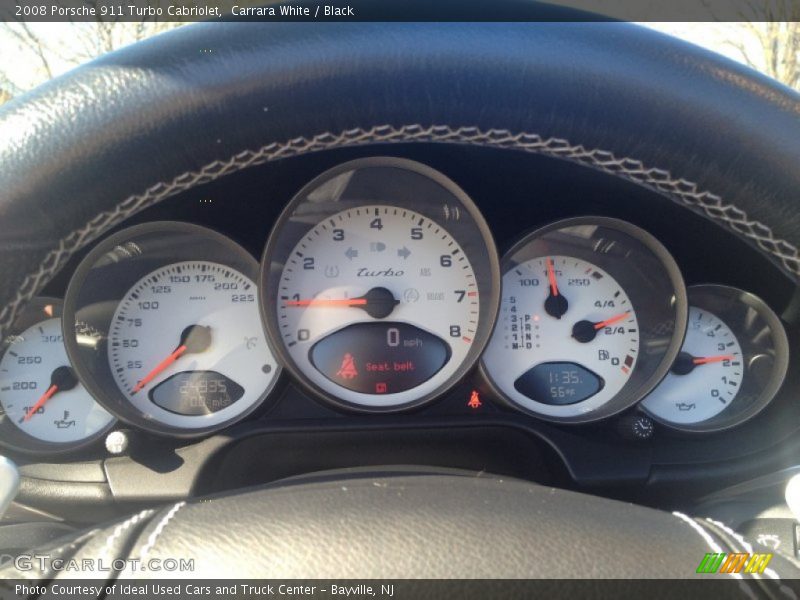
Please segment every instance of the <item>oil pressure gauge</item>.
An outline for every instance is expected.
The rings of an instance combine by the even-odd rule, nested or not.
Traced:
[[[530,234],[513,247],[500,264],[503,272],[501,308],[496,328],[482,360],[483,372],[498,394],[514,406],[548,420],[569,423],[586,422],[608,417],[636,403],[662,378],[678,353],[686,322],[686,290],[675,262],[661,244],[641,229],[623,221],[598,217],[585,217],[558,222]]]
[[[760,412],[773,398],[783,382],[788,366],[788,343],[785,331],[779,319],[763,301],[752,294],[731,287],[718,285],[698,285],[689,288],[689,321],[683,346],[668,375],[642,403],[642,408],[651,416],[662,423],[680,430],[692,432],[705,432],[725,429],[742,423]]]

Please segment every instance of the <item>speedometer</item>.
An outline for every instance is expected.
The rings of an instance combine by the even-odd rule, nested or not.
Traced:
[[[396,159],[371,159],[349,163],[322,175],[299,193],[276,224],[263,261],[262,280],[265,286],[262,302],[265,320],[278,348],[303,381],[332,401],[366,410],[390,410],[417,404],[444,391],[476,361],[491,329],[497,305],[497,276],[496,255],[485,222],[465,193],[443,175],[414,162]]]
[[[257,263],[242,247],[214,232],[191,224],[152,223],[123,230],[97,246],[79,266],[67,292],[65,318],[87,330],[83,335],[67,335],[67,348],[80,378],[106,408],[124,420],[160,433],[193,434],[213,431],[242,418],[263,402],[277,380],[279,369],[264,334],[258,310]]]
[[[255,285],[243,274],[222,264],[205,261],[187,261],[168,265],[149,273],[133,285],[118,305],[112,320],[107,351],[112,374],[119,388],[140,411],[147,413],[162,409],[161,420],[177,426],[191,426],[194,416],[205,416],[203,423],[222,422],[232,413],[257,400],[271,376],[272,366],[265,363],[263,354],[251,351],[255,340],[251,338],[258,316],[255,310]]]

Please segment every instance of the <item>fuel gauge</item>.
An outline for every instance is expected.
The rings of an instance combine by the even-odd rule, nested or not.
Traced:
[[[752,294],[730,287],[718,285],[701,285],[688,288],[690,306],[687,332],[682,348],[668,375],[642,403],[642,408],[656,420],[676,429],[695,432],[706,432],[724,429],[740,424],[754,416],[770,402],[782,384],[788,365],[788,344],[785,332],[778,318],[764,302]]]

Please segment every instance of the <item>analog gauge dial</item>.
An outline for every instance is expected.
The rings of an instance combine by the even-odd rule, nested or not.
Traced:
[[[131,403],[141,411],[176,426],[191,426],[195,417],[202,417],[205,424],[224,422],[244,406],[249,406],[258,400],[273,378],[274,363],[264,352],[263,336],[254,325],[259,326],[255,284],[242,274],[222,264],[204,261],[187,261],[162,267],[140,279],[123,297],[114,314],[107,344],[108,359],[115,382]]]
[[[281,277],[282,294],[275,300],[282,337],[291,357],[318,386],[335,391],[341,388],[363,396],[364,403],[405,403],[419,393],[439,387],[465,359],[477,331],[480,301],[474,270],[462,249],[441,226],[413,211],[387,206],[369,206],[343,211],[311,230],[295,249]]]
[[[727,286],[702,285],[689,288],[689,321],[683,346],[668,375],[642,403],[642,407],[649,415],[663,423],[681,430],[702,432],[723,429],[739,424],[757,414],[774,396],[783,380],[788,366],[788,344],[784,330],[778,318],[762,301],[751,294]]]
[[[583,422],[607,417],[634,404],[663,376],[677,353],[686,321],[685,288],[673,259],[655,239],[633,225],[613,219],[589,217],[558,222],[526,237],[503,259],[502,299],[498,323],[483,358],[483,369],[492,387],[513,405],[552,421]]]
[[[3,441],[18,449],[36,452],[57,451],[81,446],[102,436],[114,423],[114,417],[96,403],[84,386],[79,382],[68,359],[62,333],[60,300],[40,298],[32,301],[19,321],[19,326],[7,338],[0,360],[0,404],[4,412],[0,426]]]
[[[194,225],[166,222],[138,226],[119,232],[94,249],[80,265],[68,289],[65,317],[87,326],[93,334],[69,337],[66,345],[82,379],[120,418],[156,432],[180,435],[199,434],[219,429],[245,416],[261,404],[275,384],[280,370],[267,342],[258,311],[257,263],[246,251],[224,236]]]
[[[480,215],[455,185],[436,173],[409,161],[360,161],[326,174],[295,199],[276,227],[265,258],[265,316],[289,362],[307,384],[337,402],[364,409],[385,410],[412,405],[448,387],[476,359],[487,337],[496,308],[491,243]],[[297,238],[289,235],[298,220],[315,219]]]
[[[698,423],[715,417],[735,399],[741,387],[743,372],[742,351],[736,336],[727,325],[711,312],[690,306],[687,332],[682,349],[671,370],[656,390],[643,401],[643,405],[653,415],[677,425]]]
[[[519,265],[503,276],[503,302],[498,320],[498,345],[486,355],[495,378],[512,384],[515,392],[538,403],[538,411],[555,416],[565,412],[563,407],[581,403],[582,410],[590,411],[603,405],[619,393],[635,370],[640,348],[639,331],[636,312],[625,291],[613,277],[595,265],[578,258],[557,255],[535,258]],[[522,373],[518,372],[520,363],[538,355],[546,359]],[[513,354],[518,360],[508,360]]]

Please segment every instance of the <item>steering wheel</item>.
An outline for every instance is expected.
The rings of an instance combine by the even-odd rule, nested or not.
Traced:
[[[651,189],[732,232],[764,254],[792,281],[800,282],[800,211],[796,210],[800,180],[800,97],[789,89],[712,54],[636,26],[620,23],[406,23],[273,24],[215,23],[188,26],[100,58],[0,108],[0,337],[21,308],[79,249],[131,215],[183,191],[249,167],[340,147],[418,142],[483,146],[547,155],[597,169]],[[721,524],[512,480],[461,473],[372,472],[308,478],[216,498],[145,510],[126,520],[91,530],[47,550],[52,554],[79,557],[195,558],[196,575],[258,577],[690,577],[705,553],[747,551],[751,544]],[[776,555],[762,579],[737,574],[745,588],[800,572]]]

